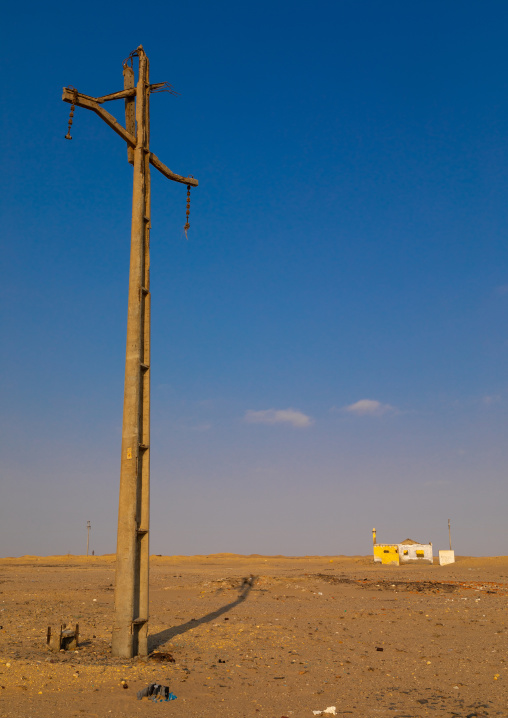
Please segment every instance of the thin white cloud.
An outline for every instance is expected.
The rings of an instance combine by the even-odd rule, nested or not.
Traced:
[[[482,402],[485,406],[489,406],[500,402],[501,400],[501,395],[487,395],[482,398]]]
[[[261,423],[271,425],[284,423],[289,424],[296,428],[305,428],[310,426],[315,422],[311,417],[296,409],[289,408],[282,410],[270,409],[257,411],[251,410],[247,410],[244,417],[244,421],[248,423]]]
[[[362,399],[352,404],[345,407],[343,410],[358,416],[381,416],[388,413],[396,413],[398,409],[388,404],[384,404],[376,400],[366,399]]]

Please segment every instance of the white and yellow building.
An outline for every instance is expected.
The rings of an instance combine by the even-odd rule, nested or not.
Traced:
[[[373,532],[373,554],[374,562],[389,565],[398,565],[411,562],[418,562],[433,563],[433,552],[432,543],[424,544],[419,543],[409,538],[402,542],[397,544],[385,544],[377,543],[376,534],[376,530],[374,527]]]

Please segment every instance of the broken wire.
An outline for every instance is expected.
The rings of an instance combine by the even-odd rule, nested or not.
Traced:
[[[150,85],[150,89],[151,93],[166,92],[175,96],[179,96],[180,93],[177,92],[169,82],[161,82],[163,83],[158,83]]]
[[[139,56],[137,50],[137,49],[133,51],[132,51],[122,63],[123,67],[130,66],[132,69],[133,65],[133,58]]]

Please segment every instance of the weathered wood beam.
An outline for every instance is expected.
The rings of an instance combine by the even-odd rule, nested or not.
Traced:
[[[136,93],[135,87],[131,89],[127,89],[96,98],[96,102],[100,103],[130,97],[135,97]]]
[[[94,111],[118,134],[127,142],[130,146],[135,147],[136,143],[136,139],[121,125],[117,121],[113,116],[102,108],[98,106]]]
[[[128,132],[134,136],[136,133],[135,110],[135,97],[131,97],[127,96],[125,99],[125,127]],[[124,85],[125,90],[130,90],[136,92],[135,87],[135,78],[133,68],[126,64],[123,69]],[[128,162],[132,165],[134,165],[134,151],[132,147],[128,145],[127,148],[127,152]]]
[[[111,114],[99,106],[97,99],[74,91],[67,88],[63,88],[62,100],[69,103],[73,103],[77,106],[92,110],[100,117],[118,134],[132,147],[136,146],[136,138],[128,132]]]
[[[165,165],[159,160],[155,154],[150,152],[149,160],[153,167],[160,171],[163,175],[172,180],[178,182],[196,187],[198,186],[198,180],[194,178],[190,177],[184,177],[177,174],[173,172]]]
[[[100,117],[119,135],[133,148],[136,146],[136,138],[129,132],[109,113],[98,104],[98,99],[80,93],[68,88],[63,88],[62,100],[71,104],[73,103],[77,106],[94,111]],[[194,178],[181,176],[171,171],[165,164],[160,161],[154,153],[150,153],[149,158],[150,164],[163,174],[166,177],[171,180],[196,187],[198,186],[198,180]],[[131,90],[127,90],[119,93],[115,93],[117,96],[130,97]]]

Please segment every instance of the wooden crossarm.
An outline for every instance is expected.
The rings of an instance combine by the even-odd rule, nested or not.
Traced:
[[[110,99],[120,99],[120,97],[128,97],[132,94],[131,90],[114,93],[114,98],[112,95],[99,98],[94,98],[75,91],[68,88],[63,88],[62,100],[80,107],[94,111],[100,117],[119,135],[132,147],[136,148],[136,138],[130,133],[109,113],[100,106],[98,102]],[[155,156],[157,155],[150,152],[149,159],[150,163],[167,178],[172,180],[178,182],[196,187],[198,186],[198,180],[194,178],[181,176],[173,172]]]
[[[173,172],[157,158],[155,154],[151,153],[150,154],[149,160],[151,164],[165,176],[169,179],[178,182],[196,187],[198,186],[198,180],[194,178],[190,177],[184,177],[177,174]]]
[[[99,103],[130,97],[134,97],[136,94],[136,88],[127,89],[96,98],[96,101]]]
[[[132,135],[109,113],[98,104],[97,99],[76,92],[67,88],[63,88],[62,100],[69,103],[73,103],[77,106],[92,110],[100,117],[118,134],[132,147],[136,147],[136,138]]]

